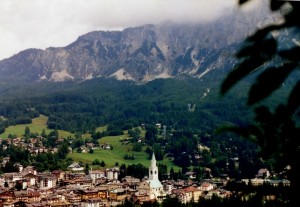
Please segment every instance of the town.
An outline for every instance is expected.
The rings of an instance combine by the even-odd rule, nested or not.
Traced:
[[[182,203],[185,204],[192,202],[197,202],[201,199],[209,200],[214,197],[223,198],[229,198],[236,193],[224,188],[230,181],[229,177],[216,178],[212,177],[208,179],[196,180],[196,173],[192,171],[185,172],[185,179],[179,179],[175,180],[171,179],[159,180],[159,170],[154,152],[149,162],[148,175],[141,179],[128,175],[120,179],[120,167],[116,166],[111,168],[101,169],[91,169],[86,170],[82,164],[75,162],[68,166],[66,171],[60,170],[56,170],[45,172],[38,172],[34,166],[28,166],[24,167],[19,163],[14,164],[16,172],[3,173],[0,177],[0,206],[5,207],[15,207],[19,206],[34,207],[40,207],[44,206],[51,207],[63,207],[80,206],[84,207],[113,206],[120,206],[129,201],[138,205],[156,202],[160,203],[167,198],[175,198]],[[254,179],[245,179],[240,181],[248,185],[259,186],[267,184],[274,186],[290,186],[290,181],[282,179],[278,180],[270,179],[270,172],[266,169],[260,169]],[[42,148],[34,149],[32,146],[30,153],[40,153],[46,150],[55,153],[57,149],[50,149]],[[6,140],[9,144],[18,145],[22,142],[24,147],[23,138],[17,138],[11,139]],[[5,157],[2,161],[1,165],[5,165],[10,161],[10,157]],[[265,199],[270,200],[275,199],[275,195],[270,194]],[[31,143],[43,138],[39,137],[31,140]],[[8,147],[5,145],[4,150]]]

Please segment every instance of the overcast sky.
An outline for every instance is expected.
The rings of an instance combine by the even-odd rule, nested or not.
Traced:
[[[56,47],[65,46],[77,39],[77,37],[91,31],[98,30],[108,30],[120,29],[131,26],[136,26],[144,24],[158,24],[162,22],[170,20],[176,22],[190,22],[211,21],[237,8],[237,0],[0,0],[0,60],[11,56],[25,49],[32,48],[37,48],[44,49],[51,46]]]

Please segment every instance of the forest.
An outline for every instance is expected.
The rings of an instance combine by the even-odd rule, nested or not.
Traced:
[[[158,79],[145,84],[139,84],[128,81],[121,81],[100,78],[80,83],[75,82],[50,84],[49,88],[42,87],[44,92],[38,95],[35,93],[31,94],[28,90],[29,85],[14,92],[24,94],[20,97],[6,99],[2,96],[0,108],[1,119],[0,124],[2,132],[10,125],[31,123],[31,119],[42,114],[49,117],[47,125],[52,130],[65,130],[77,134],[90,133],[93,141],[97,142],[101,137],[109,135],[113,136],[122,134],[124,130],[129,130],[131,137],[135,137],[133,129],[138,126],[147,124],[145,139],[147,145],[151,147],[149,154],[154,150],[158,160],[169,156],[175,158],[174,163],[182,168],[180,174],[173,177],[180,177],[189,170],[199,171],[200,178],[206,177],[198,166],[210,168],[214,176],[220,176],[227,173],[232,177],[238,178],[245,177],[252,178],[260,167],[271,167],[272,162],[262,163],[257,155],[258,146],[232,134],[216,134],[217,129],[230,125],[246,126],[253,116],[253,112],[247,108],[245,92],[252,80],[252,76],[243,81],[240,87],[234,89],[226,96],[222,98],[219,92],[221,81],[225,74],[215,71],[215,73],[200,79],[194,78],[170,79]],[[65,168],[70,161],[62,163],[58,161],[65,156],[41,155],[36,158],[30,158],[30,162],[34,162],[37,168],[41,170],[50,170],[56,167]],[[156,123],[168,126],[167,139],[161,139],[161,132],[154,127]],[[205,150],[201,152],[202,161],[195,159],[194,154],[200,150],[196,147],[201,143],[209,148],[210,152]],[[285,96],[284,90],[290,85],[286,84],[283,89],[268,101],[273,103]],[[72,145],[73,150],[79,149],[80,145],[84,144],[84,140],[75,139]],[[95,132],[96,127],[108,125],[107,131],[100,133]],[[54,160],[56,164],[51,166],[44,165],[42,161],[46,159]],[[239,169],[235,167],[234,157],[241,157]],[[167,169],[159,176],[163,177],[173,170]],[[128,154],[126,159],[134,159],[133,154]],[[134,150],[140,150],[136,143]],[[247,169],[251,163],[252,170]],[[1,169],[6,172],[10,169]]]
[[[234,123],[243,125],[251,114],[247,110],[243,93],[243,89],[238,90],[227,97],[223,98],[219,95],[219,86],[220,80],[214,80],[213,75],[210,78],[198,79],[187,78],[182,80],[172,79],[164,79],[155,80],[146,84],[138,84],[128,81],[120,81],[108,79],[97,79],[88,81],[81,83],[54,83],[58,85],[43,90],[39,95],[31,94],[30,86],[17,89],[14,93],[22,93],[22,96],[15,96],[11,90],[6,96],[2,95],[0,101],[0,128],[2,132],[8,126],[12,125],[29,123],[31,119],[41,114],[49,116],[48,127],[52,129],[60,129],[72,132],[86,132],[91,131],[97,127],[108,124],[126,128],[143,123],[160,123],[180,129],[191,129],[211,133],[214,129],[222,124],[229,123]],[[58,89],[52,91],[53,87]]]

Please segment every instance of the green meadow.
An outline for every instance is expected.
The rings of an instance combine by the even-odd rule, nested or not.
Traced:
[[[5,132],[1,134],[0,135],[1,138],[7,138],[9,134],[11,134],[16,135],[20,137],[24,135],[25,130],[26,126],[28,126],[30,130],[31,133],[36,133],[41,134],[44,128],[47,135],[52,130],[47,127],[48,116],[40,115],[39,117],[32,119],[32,123],[30,124],[23,124],[11,126],[5,129]],[[66,137],[73,136],[73,134],[69,132],[61,130],[58,130],[60,138],[61,137]]]
[[[143,147],[143,150],[140,152],[136,152],[132,151],[132,144],[122,145],[122,140],[128,138],[128,134],[118,136],[110,136],[101,138],[99,141],[100,144],[109,144],[114,148],[111,150],[100,149],[94,150],[94,153],[80,153],[74,152],[68,156],[78,162],[81,161],[81,162],[91,164],[97,158],[100,162],[104,161],[106,165],[105,167],[113,167],[116,163],[129,165],[132,164],[137,164],[139,163],[147,167],[150,165],[149,155],[145,151],[146,147]],[[168,171],[172,166],[176,170],[180,169],[174,165],[172,161],[165,158],[163,161],[157,162],[164,164],[168,166]],[[128,155],[134,154],[135,160],[125,160],[124,157],[125,154],[130,154]],[[96,168],[99,166],[93,166]]]
[[[146,147],[144,146],[141,152],[136,152],[132,151],[132,144],[122,145],[121,141],[129,137],[127,131],[124,131],[125,134],[120,136],[109,136],[99,139],[99,144],[109,144],[113,148],[112,150],[96,149],[93,154],[89,153],[80,153],[74,152],[67,156],[77,161],[82,161],[80,162],[91,164],[97,158],[100,162],[104,161],[106,165],[105,167],[113,167],[116,163],[129,165],[132,164],[137,164],[139,163],[147,167],[150,165],[149,155],[145,151]],[[6,129],[4,133],[0,134],[0,138],[7,138],[9,134],[16,135],[20,137],[24,135],[25,129],[27,125],[31,132],[41,134],[44,128],[47,135],[52,130],[47,127],[48,116],[40,115],[39,117],[32,119],[32,124],[25,124],[10,126]],[[168,171],[172,166],[176,170],[180,169],[174,165],[172,161],[166,158],[162,161],[157,162],[164,164],[168,166]],[[74,137],[74,134],[66,131],[58,130],[60,137]],[[125,160],[124,157],[125,154],[131,155],[134,154],[135,160]],[[107,126],[97,127],[96,131],[102,131],[106,130]],[[142,129],[141,136],[145,136],[145,131]],[[84,137],[90,137],[90,134],[85,134]],[[94,166],[96,168],[100,166]]]

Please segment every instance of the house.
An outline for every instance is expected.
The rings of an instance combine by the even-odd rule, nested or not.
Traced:
[[[281,180],[269,180],[269,183],[273,186],[279,186],[281,184],[284,186],[290,186],[290,181],[288,180],[283,180],[285,179]]]
[[[110,191],[109,192],[109,196],[110,200],[115,201],[124,201],[127,195],[126,191],[124,190],[126,189],[120,188],[116,189],[114,189]]]
[[[21,181],[23,178],[22,179],[22,174],[15,172],[11,172],[13,173],[7,173],[3,174],[4,182],[8,184],[9,187],[13,187],[17,181]]]
[[[104,200],[108,199],[108,195],[109,197],[108,192],[108,187],[99,187],[97,188],[98,194],[98,198],[100,198]]]
[[[72,207],[72,204],[68,203],[70,202],[65,201],[60,201],[62,202],[58,202],[50,204],[46,202],[44,202],[42,206],[53,207]]]
[[[40,193],[36,191],[30,190],[20,190],[22,191],[17,191],[13,192],[15,193],[15,200],[19,201],[28,202],[39,202],[41,200],[40,195]]]
[[[122,180],[122,182],[131,183],[138,183],[141,181],[139,180],[141,179],[130,176],[125,176]]]
[[[270,173],[268,169],[264,168],[263,168],[259,170],[256,176],[256,178],[261,178],[265,179],[270,177]]]
[[[0,193],[0,199],[4,202],[10,202],[14,200],[15,194],[14,196],[14,191],[12,190],[8,190],[10,191],[4,191]]]
[[[2,160],[2,164],[1,162],[2,166],[5,166],[7,162],[11,161],[10,160],[10,157],[8,156],[9,157],[4,157]],[[7,149],[4,149],[4,145],[3,148],[3,150],[5,150]],[[7,147],[5,144],[6,148],[7,148]]]
[[[185,176],[190,179],[195,179],[196,177],[196,173],[191,171],[187,172],[186,171]]]
[[[146,193],[136,192],[132,195],[133,202],[135,203],[139,203],[141,204],[146,201],[149,201],[149,194]]]
[[[109,180],[118,180],[119,170],[119,168],[115,167],[114,168],[108,169],[106,169],[106,178]]]
[[[167,194],[171,194],[173,189],[174,189],[174,187],[173,183],[169,182],[165,182],[164,184],[163,182],[163,188],[165,193]]]
[[[79,163],[74,162],[76,163],[73,163],[67,167],[68,170],[75,171],[83,171],[84,170],[84,166],[83,168]]]
[[[123,178],[121,182],[122,182],[122,183],[123,188],[127,188],[125,187],[129,188],[136,189],[136,186],[140,183],[140,179],[130,176],[125,176],[125,178]]]
[[[87,148],[92,149],[96,149],[94,147],[94,143],[90,142],[87,142],[86,145]]]
[[[220,196],[221,192],[218,190],[212,190],[208,192],[204,197],[206,199],[211,199],[215,196],[218,197],[222,197]]]
[[[198,202],[200,198],[201,194],[202,196],[202,191],[192,186],[190,186],[183,189],[173,189],[171,195],[176,196],[180,201],[180,202],[185,204],[191,202]]]
[[[55,175],[55,176],[57,180],[57,182],[61,182],[64,178],[65,176],[65,172],[61,170],[55,170],[50,173],[54,175]]]
[[[98,190],[92,189],[87,189],[85,190],[81,190],[79,191],[81,195],[82,200],[85,200],[95,198],[99,198],[98,195]]]
[[[23,178],[27,183],[26,187],[27,186],[28,187],[35,186],[36,184],[36,182],[37,176],[32,173],[23,173]]]
[[[35,175],[37,175],[37,171],[35,167],[33,166],[27,166],[27,167],[23,169],[23,173],[31,173]]]
[[[103,199],[97,198],[90,198],[92,199],[87,199],[82,201],[81,203],[81,207],[96,207],[105,206],[105,203],[101,200]]]
[[[197,145],[197,146],[200,151],[201,152],[205,150],[206,151],[210,151],[210,148],[204,145],[200,144]]]
[[[33,190],[27,190],[28,200],[29,203],[38,202],[42,201],[41,200],[41,196],[40,192]]]
[[[20,163],[16,163],[12,166],[15,166],[13,167],[19,171],[17,172],[22,172],[23,171],[23,167]]]
[[[64,181],[66,180],[70,180],[81,179],[85,177],[86,176],[84,172],[66,172],[64,177]]]
[[[53,194],[46,196],[48,197],[42,198],[42,202],[46,202],[48,204],[53,204],[51,205],[56,206],[56,204],[62,205],[60,204],[65,203],[68,205],[69,204],[65,199],[64,195],[60,195],[55,193]]]
[[[186,203],[187,202],[192,202],[190,201],[197,202],[198,202],[201,195],[202,195],[202,191],[192,186],[190,186],[188,187],[183,189],[183,191],[185,194]]]
[[[9,202],[4,202],[2,205],[2,207],[16,207],[18,203],[20,203],[20,201],[19,201],[14,200]],[[24,202],[21,202],[22,203],[24,204]]]
[[[35,202],[33,203],[25,203],[24,207],[45,207],[46,204],[44,203],[39,202]]]
[[[92,168],[89,172],[89,174],[93,182],[95,183],[96,180],[100,178],[105,178],[105,172],[101,170],[92,170]]]
[[[56,176],[49,173],[44,173],[46,174],[39,174],[38,177],[38,185],[40,188],[41,189],[47,189],[56,187],[56,183],[57,181]]]
[[[64,194],[66,201],[67,201],[73,205],[73,206],[78,205],[79,207],[81,200],[81,194],[77,193],[76,193],[73,191],[72,191],[69,193]]]
[[[250,182],[251,185],[256,186],[263,185],[265,181],[264,179],[258,178],[253,178],[255,179],[251,179]]]
[[[106,144],[102,144],[101,143],[100,148],[107,150],[111,150],[111,146],[110,145],[105,143]]]
[[[213,189],[214,188],[213,184],[212,184],[208,182],[204,182],[200,185],[199,189],[202,191],[209,191]]]

